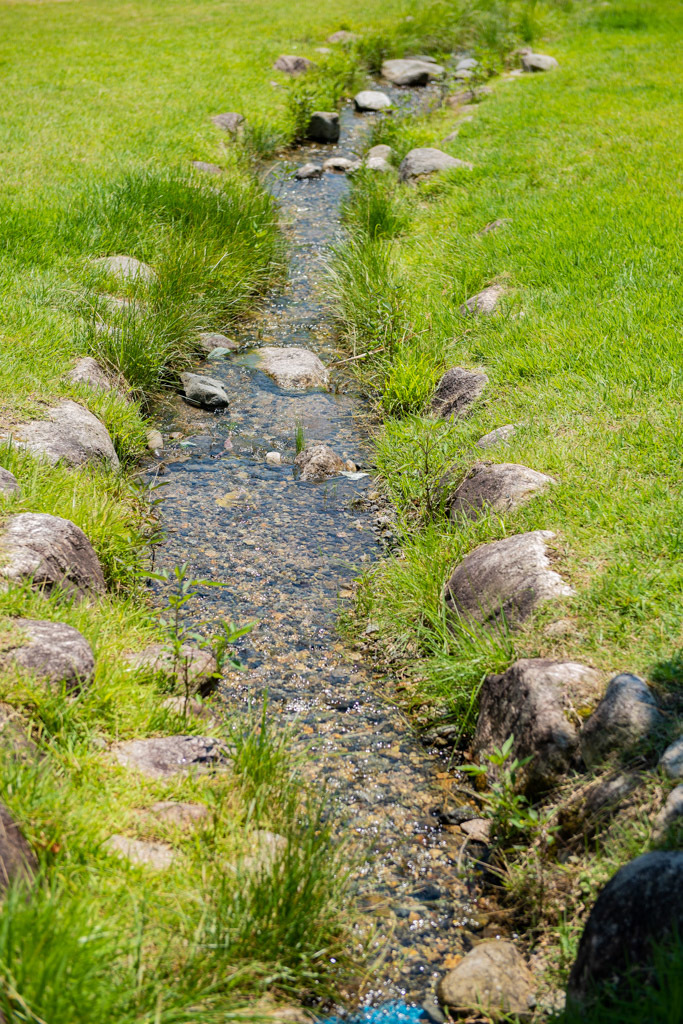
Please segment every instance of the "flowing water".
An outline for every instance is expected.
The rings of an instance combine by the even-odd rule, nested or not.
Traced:
[[[197,370],[222,381],[230,398],[230,410],[219,417],[175,401],[164,427],[183,436],[165,452],[165,523],[168,537],[158,557],[165,568],[188,561],[192,577],[226,581],[229,587],[208,591],[204,610],[236,622],[255,621],[255,628],[238,644],[245,671],[229,675],[222,693],[234,707],[268,693],[270,713],[284,722],[294,722],[296,732],[310,747],[309,774],[327,785],[341,807],[343,827],[365,853],[353,885],[366,922],[377,929],[377,947],[387,950],[377,978],[361,991],[361,1006],[385,1006],[380,1015],[362,1020],[418,1020],[425,999],[432,1008],[435,975],[445,956],[469,949],[470,929],[478,927],[476,907],[457,871],[459,840],[430,813],[443,799],[441,764],[423,749],[400,714],[379,696],[379,681],[358,653],[347,649],[334,628],[355,576],[381,553],[377,540],[372,476],[315,483],[300,482],[293,472],[296,424],[303,424],[307,442],[320,441],[362,466],[365,460],[362,399],[352,391],[285,392],[255,367],[247,351],[262,343],[280,346],[298,345],[316,351],[327,364],[340,356],[324,298],[324,272],[320,261],[339,232],[340,204],[349,187],[345,176],[327,172],[320,180],[294,181],[289,167],[285,175],[272,168],[270,182],[289,227],[291,258],[288,283],[235,335],[246,354],[204,364]],[[343,110],[340,145],[297,149],[296,163],[361,154],[371,119]],[[264,454],[276,450],[282,454],[282,465],[267,465]],[[394,91],[398,103],[414,102],[409,92]]]

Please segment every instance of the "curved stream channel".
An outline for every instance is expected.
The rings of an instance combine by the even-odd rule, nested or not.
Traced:
[[[256,626],[237,646],[246,670],[229,674],[222,692],[233,707],[268,696],[270,713],[284,722],[296,722],[296,735],[310,747],[308,773],[325,782],[341,808],[341,825],[363,850],[363,862],[353,881],[364,918],[377,932],[377,949],[386,955],[360,996],[363,1007],[393,1004],[391,1020],[430,1019],[411,1007],[434,1006],[434,975],[446,956],[469,948],[469,928],[476,928],[474,903],[456,869],[460,841],[430,813],[444,798],[436,775],[442,766],[421,747],[401,715],[378,695],[379,681],[358,653],[349,651],[334,631],[345,588],[380,553],[373,527],[372,476],[305,484],[293,472],[296,423],[303,424],[307,442],[326,442],[341,456],[363,465],[362,399],[352,392],[285,392],[255,367],[248,351],[261,344],[302,346],[316,351],[327,365],[340,356],[321,292],[324,282],[321,257],[339,232],[340,204],[349,187],[344,174],[327,173],[319,180],[299,181],[271,172],[271,187],[291,228],[290,278],[282,292],[272,295],[257,316],[233,334],[247,353],[203,364],[200,371],[223,382],[230,399],[230,412],[218,417],[175,400],[164,427],[185,437],[165,451],[165,541],[157,555],[165,568],[188,562],[191,577],[227,581],[230,586],[205,592],[203,612],[240,623],[254,619]],[[361,154],[372,118],[358,116],[348,107],[341,113],[342,133],[339,146],[308,146],[294,151],[297,163]],[[415,104],[414,92],[393,90],[397,104]],[[266,464],[266,452],[281,451],[282,465]]]

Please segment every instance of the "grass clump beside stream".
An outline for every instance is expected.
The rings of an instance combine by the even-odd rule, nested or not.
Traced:
[[[395,510],[399,552],[367,573],[359,588],[359,612],[381,628],[383,651],[394,669],[403,667],[406,702],[420,718],[450,718],[463,742],[474,728],[478,688],[486,674],[502,671],[520,657],[547,657],[590,663],[609,677],[623,670],[648,678],[669,712],[672,734],[681,708],[681,625],[683,621],[681,428],[680,275],[676,148],[681,123],[674,42],[680,35],[680,10],[661,0],[645,4],[622,0],[613,4],[535,4],[527,32],[537,50],[556,56],[560,68],[548,74],[496,77],[466,110],[447,106],[430,117],[384,121],[372,141],[394,146],[396,165],[412,147],[434,146],[475,166],[435,176],[415,186],[400,185],[389,175],[359,179],[346,211],[348,240],[338,249],[331,269],[342,330],[358,361],[357,374],[383,421],[375,436],[375,457],[386,495]],[[488,631],[447,620],[442,587],[453,569],[476,545],[536,529],[555,531],[553,564],[577,594],[541,611],[519,631]],[[534,845],[516,880],[518,905],[537,934],[561,927],[568,967],[586,909],[619,864],[651,847],[653,811],[667,793],[660,782],[650,803],[564,866],[542,867],[540,885],[532,885]],[[554,477],[558,484],[513,513],[486,513],[474,522],[448,522],[443,512],[442,476],[448,468],[457,482],[481,459],[523,464]],[[435,381],[453,365],[485,370],[490,382],[470,416],[446,424],[427,414]],[[461,303],[490,284],[502,284],[505,296],[495,316],[462,316]],[[509,423],[517,428],[507,444],[485,451],[475,445],[485,433]],[[545,629],[555,619],[563,619],[562,631]]]

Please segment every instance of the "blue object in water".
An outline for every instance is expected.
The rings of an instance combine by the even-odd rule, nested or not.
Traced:
[[[410,1007],[400,1002],[393,1002],[383,1006],[364,1010],[352,1017],[342,1018],[329,1018],[323,1024],[417,1024],[428,1020],[427,1015],[420,1007]]]

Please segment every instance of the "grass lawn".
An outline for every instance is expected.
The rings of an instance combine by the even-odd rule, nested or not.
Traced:
[[[624,670],[646,677],[668,707],[673,737],[681,720],[683,669],[683,467],[680,223],[681,81],[676,58],[682,15],[680,4],[617,2],[536,6],[534,47],[557,58],[560,68],[548,74],[491,77],[490,94],[465,109],[447,107],[426,119],[385,123],[373,140],[394,146],[396,164],[414,146],[433,146],[473,164],[409,187],[388,176],[361,178],[346,211],[350,235],[331,266],[341,326],[355,352],[372,351],[357,371],[382,420],[375,437],[376,462],[397,515],[400,554],[369,572],[360,589],[360,612],[379,625],[390,664],[404,672],[408,705],[456,721],[465,736],[473,728],[477,689],[485,674],[503,670],[518,658],[543,656],[585,662],[610,676]],[[518,632],[469,629],[446,622],[442,588],[455,565],[476,545],[537,528],[554,531],[553,564],[577,595],[540,612]],[[525,465],[554,477],[558,485],[511,514],[486,514],[475,523],[450,523],[429,511],[443,471],[452,466],[456,481],[481,458]],[[566,913],[570,951],[582,916],[601,883],[627,858],[650,847],[648,817],[580,865],[573,894],[535,912],[555,929]],[[424,414],[437,380],[452,365],[484,369],[490,382],[471,416],[444,425]],[[459,306],[492,282],[507,289],[498,314],[463,318]],[[475,443],[486,433],[508,423],[517,427],[509,443],[484,452]],[[529,877],[520,872],[517,894],[530,903]],[[497,218],[507,221],[498,231],[479,233]],[[566,620],[560,632],[545,629],[555,619]]]

